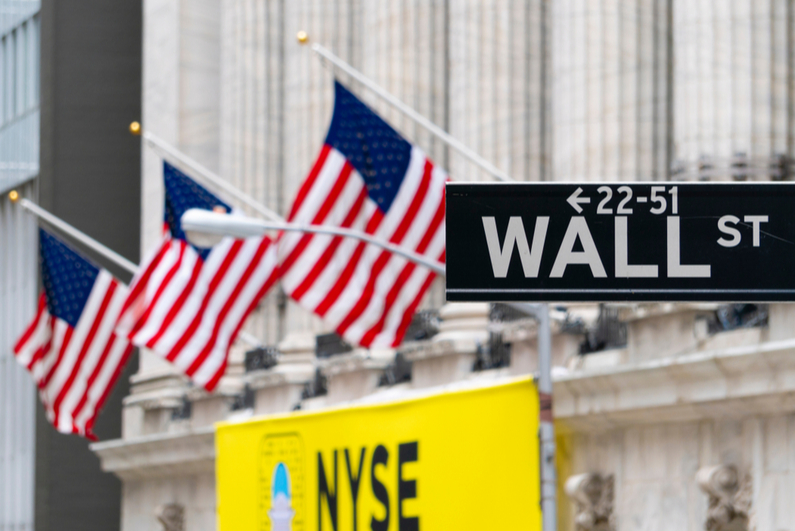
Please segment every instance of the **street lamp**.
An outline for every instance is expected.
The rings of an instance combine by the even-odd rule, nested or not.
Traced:
[[[419,265],[426,267],[442,277],[446,274],[444,264],[404,248],[379,239],[363,232],[344,228],[320,225],[303,225],[263,220],[240,215],[223,213],[194,208],[186,211],[181,218],[182,229],[191,243],[199,247],[210,247],[216,244],[224,237],[244,238],[263,235],[269,231],[302,232],[352,238],[384,249]]]

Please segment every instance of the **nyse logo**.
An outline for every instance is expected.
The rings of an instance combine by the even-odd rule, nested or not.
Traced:
[[[295,433],[269,435],[264,437],[260,446],[259,467],[260,492],[259,507],[259,529],[263,531],[303,531],[305,527],[305,481],[304,468],[305,458],[302,438]]]
[[[346,521],[351,522],[351,531],[357,531],[360,519],[359,508],[364,497],[372,496],[376,502],[373,510],[362,517],[372,531],[420,531],[420,517],[407,515],[406,501],[417,498],[417,479],[410,478],[406,472],[406,465],[420,461],[418,441],[399,443],[396,450],[380,444],[370,448],[363,446],[359,448],[336,448],[329,452],[317,452],[317,486],[318,531],[324,530],[324,522],[330,522],[330,528],[334,531],[341,531],[341,510],[350,511]],[[340,502],[341,482],[346,482],[347,490],[350,494],[350,505],[344,506]],[[386,475],[389,470],[395,471],[397,481],[393,483]],[[369,485],[370,492],[363,492],[362,483]],[[397,518],[392,517],[392,506],[397,509]],[[388,486],[397,486],[390,491]],[[397,524],[390,526],[391,521]]]
[[[271,506],[267,513],[271,523],[273,531],[292,531],[292,522],[295,512],[292,506],[292,490],[289,469],[285,463],[279,462],[274,468],[271,483]]]

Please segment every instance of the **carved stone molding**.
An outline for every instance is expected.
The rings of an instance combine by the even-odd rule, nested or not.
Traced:
[[[569,477],[565,484],[566,494],[576,503],[575,531],[613,531],[615,528],[613,515],[614,479],[613,474],[587,473]]]
[[[184,531],[184,507],[179,504],[172,503],[158,506],[155,512],[156,517],[162,526],[164,531]]]
[[[212,425],[202,428],[180,433],[160,433],[125,439],[119,439],[94,443],[89,447],[100,459],[103,471],[114,473],[124,481],[135,481],[148,478],[157,478],[203,474],[213,474],[215,470],[215,429]]]
[[[750,477],[746,475],[742,480],[735,466],[731,465],[720,465],[702,468],[697,472],[696,479],[698,486],[709,496],[707,518],[704,527],[706,531],[749,531],[753,529],[751,509],[752,503],[752,483]]]

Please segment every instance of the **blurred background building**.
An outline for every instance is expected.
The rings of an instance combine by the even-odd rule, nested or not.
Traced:
[[[210,0],[125,2],[37,3],[4,0],[2,10],[2,114],[0,118],[0,188],[26,183],[23,192],[133,260],[159,238],[163,205],[161,153],[138,143],[123,135],[128,122],[140,116],[145,127],[278,212],[286,213],[326,134],[332,107],[332,71],[294,38],[301,29],[518,180],[788,180],[795,151],[795,1],[573,0],[330,0]],[[601,529],[704,529],[715,507],[730,506],[740,528],[795,530],[793,445],[795,441],[795,312],[790,305],[690,305],[570,305],[554,311],[555,398],[561,483],[560,528]],[[403,345],[395,351],[365,351],[346,344],[274,289],[246,327],[269,347],[238,345],[220,391],[210,396],[192,387],[166,363],[144,351],[124,401],[121,437],[93,445],[104,469],[117,474],[124,487],[91,480],[112,501],[121,496],[121,529],[215,529],[213,423],[218,420],[401,396],[466,380],[490,381],[536,369],[535,324],[503,305],[444,304],[441,281],[428,296]],[[56,434],[43,446],[45,425],[30,426],[36,402],[27,376],[14,365],[7,348],[0,355],[0,524],[29,526],[68,517],[52,503],[33,500],[33,440],[38,454],[71,446]],[[34,305],[32,220],[13,217],[2,203],[1,337],[9,345]],[[340,79],[459,180],[489,180],[486,175],[343,75]],[[118,398],[105,406],[103,439],[118,437]],[[44,497],[60,472],[47,476],[36,456],[35,491]],[[120,521],[109,512],[103,530]],[[41,56],[41,90],[34,65]]]
[[[126,125],[140,114],[141,28],[141,2],[0,0],[0,249],[0,416],[0,530],[118,530],[120,518],[121,482],[111,474],[101,471],[98,459],[89,449],[87,440],[57,433],[46,420],[29,373],[14,360],[11,347],[35,311],[39,288],[37,220],[11,205],[6,193],[13,188],[133,260],[137,259],[140,217],[140,145],[126,133]],[[129,390],[128,378],[137,368],[133,361],[97,421],[97,434],[102,440],[121,436],[121,399]],[[80,250],[127,281],[130,276],[86,249]]]
[[[29,272],[37,270],[37,241],[35,237],[36,221],[12,208],[5,192],[0,200],[0,308],[0,339],[3,347],[0,351],[0,528],[32,530],[34,521],[36,396],[35,387],[27,371],[14,360],[11,347],[35,308],[37,292],[37,277]],[[30,196],[35,192],[35,178],[39,171],[39,152],[40,102],[39,89],[40,2],[36,0],[24,1],[1,0],[0,5],[0,137],[0,192],[19,186],[21,195]]]

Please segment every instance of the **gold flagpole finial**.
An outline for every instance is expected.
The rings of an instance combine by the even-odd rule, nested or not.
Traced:
[[[141,126],[139,122],[137,121],[133,121],[129,126],[129,131],[132,135],[137,136],[141,134]]]
[[[301,44],[305,44],[309,41],[309,37],[306,31],[302,30],[300,30],[299,32],[298,30],[296,37],[299,43]]]
[[[19,198],[19,193],[15,190],[11,190],[8,195],[9,198],[11,202],[17,202]]]

